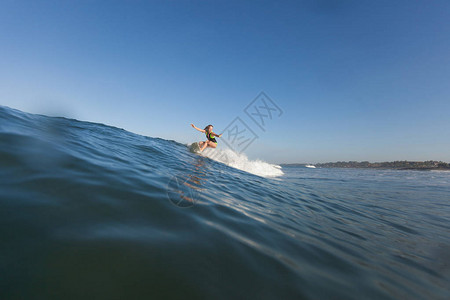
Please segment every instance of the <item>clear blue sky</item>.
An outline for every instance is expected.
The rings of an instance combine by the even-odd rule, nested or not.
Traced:
[[[116,126],[141,134],[175,140],[186,143],[204,138],[188,126],[192,122],[201,127],[212,122],[217,133],[237,116],[246,117],[242,109],[263,90],[285,111],[281,117],[272,121],[264,133],[252,124],[259,137],[247,150],[249,157],[274,162],[316,162],[346,160],[450,160],[450,1],[186,1],[24,1],[2,0],[0,4],[0,104],[29,112],[61,115]]]

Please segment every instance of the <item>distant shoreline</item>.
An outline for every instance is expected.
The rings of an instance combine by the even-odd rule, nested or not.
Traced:
[[[450,163],[439,161],[404,161],[382,162],[377,162],[373,163],[366,161],[359,162],[355,161],[339,161],[337,162],[333,162],[310,164],[303,163],[285,164],[280,164],[283,166],[300,166],[313,165],[318,168],[355,168],[378,169],[384,169],[407,170],[419,170],[423,171],[438,170],[450,170]]]

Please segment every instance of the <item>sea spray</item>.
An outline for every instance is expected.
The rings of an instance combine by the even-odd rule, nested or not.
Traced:
[[[284,174],[280,166],[273,164],[268,163],[260,160],[251,160],[243,153],[238,153],[232,150],[227,148],[223,149],[219,148],[211,149],[213,148],[206,148],[201,154],[204,156],[237,169],[256,175],[264,177],[278,177]]]

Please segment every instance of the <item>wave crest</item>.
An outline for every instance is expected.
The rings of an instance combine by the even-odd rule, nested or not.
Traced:
[[[264,177],[276,177],[284,175],[280,165],[272,164],[259,160],[250,160],[246,155],[242,153],[238,153],[230,149],[223,149],[217,148],[215,149],[207,148],[200,154],[209,158],[237,169],[256,175]]]

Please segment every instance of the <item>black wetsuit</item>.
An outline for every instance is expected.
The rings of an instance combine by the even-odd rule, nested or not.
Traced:
[[[213,142],[217,144],[217,142],[215,138],[216,137],[211,137],[211,133],[209,133],[206,131],[205,133],[208,140]]]

